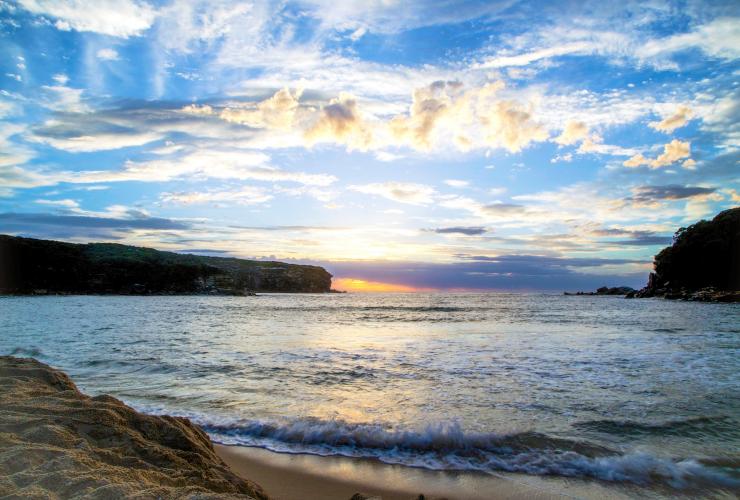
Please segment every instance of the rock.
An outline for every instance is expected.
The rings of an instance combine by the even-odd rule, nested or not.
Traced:
[[[605,286],[599,288],[594,292],[585,292],[581,291],[574,293],[568,292],[564,292],[564,295],[570,296],[573,295],[579,296],[586,295],[590,296],[595,295],[626,295],[635,291],[633,288],[625,286],[619,287],[614,287],[610,288]]]
[[[81,393],[67,375],[33,359],[2,356],[0,362],[0,497],[69,498],[84,498],[239,499],[268,499],[259,485],[235,475],[216,454],[208,437],[201,429],[185,418],[141,414],[115,398],[107,395],[89,397]]]
[[[675,234],[673,244],[657,254],[654,261],[655,272],[650,273],[646,287],[637,292],[633,297],[662,297],[672,300],[708,301],[713,302],[740,302],[740,207],[722,211],[710,221],[702,220],[687,228],[680,228]]]

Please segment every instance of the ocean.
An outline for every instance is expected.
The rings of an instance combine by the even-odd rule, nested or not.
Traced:
[[[108,393],[145,412],[187,416],[204,428],[215,442],[258,447],[280,452],[358,457],[435,470],[555,476],[649,489],[659,495],[702,493],[735,495],[740,487],[740,305],[681,302],[656,299],[626,300],[620,297],[493,293],[266,295],[254,297],[169,296],[134,296],[0,297],[0,353],[34,357],[68,372],[85,393]]]

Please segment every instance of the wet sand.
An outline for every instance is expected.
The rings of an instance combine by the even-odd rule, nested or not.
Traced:
[[[627,492],[595,483],[509,474],[493,476],[483,474],[442,472],[385,464],[376,461],[337,457],[325,457],[310,455],[277,453],[258,448],[214,445],[216,452],[230,467],[235,473],[259,483],[272,500],[348,500],[356,493],[378,497],[384,500],[406,500],[417,499],[421,493],[427,499],[462,499],[469,500],[590,498],[613,499],[629,497]]]

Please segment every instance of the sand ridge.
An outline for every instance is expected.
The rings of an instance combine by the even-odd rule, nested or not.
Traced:
[[[0,360],[0,497],[69,498],[190,498],[207,499],[236,498],[266,500],[267,496],[259,485],[234,474],[215,452],[208,436],[186,418],[141,414],[110,395],[90,397],[81,393],[67,375],[33,359],[2,356]]]

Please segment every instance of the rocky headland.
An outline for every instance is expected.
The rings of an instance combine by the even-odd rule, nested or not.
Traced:
[[[695,301],[726,302],[740,302],[740,207],[722,211],[710,221],[702,220],[686,228],[680,228],[674,235],[673,244],[657,254],[654,259],[654,272],[649,275],[647,286],[639,290],[627,294],[627,298],[657,297]]]
[[[77,244],[0,235],[0,294],[127,294],[131,295],[170,294],[248,295],[259,292],[325,293],[331,290],[331,276],[323,267],[221,257],[212,257],[161,251],[155,249],[108,243]]]
[[[81,393],[67,375],[33,359],[2,356],[0,360],[0,498],[107,498],[210,499],[233,498],[266,500],[267,496],[259,486],[234,474],[216,454],[210,440],[202,430],[185,418],[141,414],[111,396],[89,397]]]

